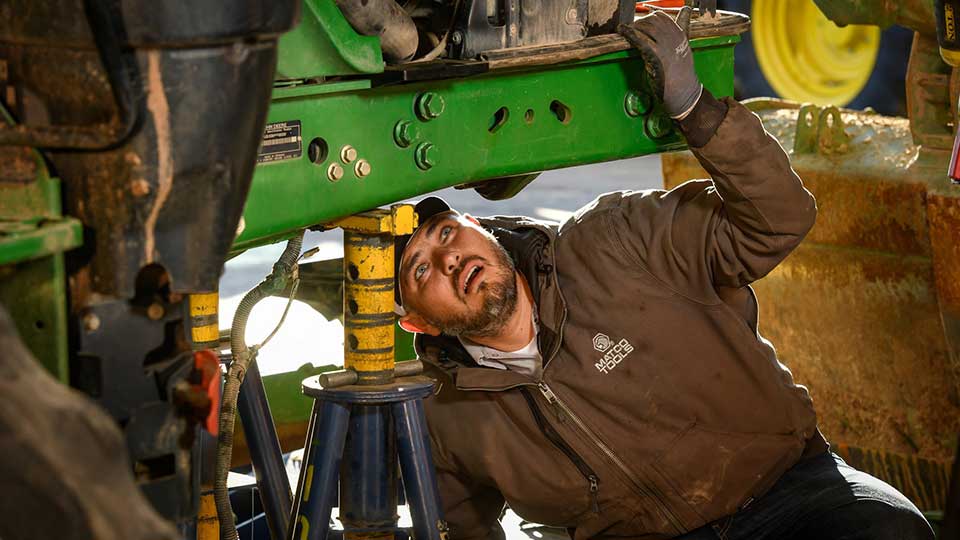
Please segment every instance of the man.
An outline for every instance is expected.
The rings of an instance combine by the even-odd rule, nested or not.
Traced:
[[[668,111],[713,181],[690,181],[670,191],[620,192],[602,195],[556,229],[526,218],[477,219],[454,212],[434,197],[417,205],[423,223],[400,252],[397,279],[405,329],[415,332],[418,355],[431,366],[441,388],[426,404],[443,507],[454,540],[503,537],[498,521],[504,502],[528,521],[567,528],[574,538],[869,539],[930,539],[933,532],[914,506],[891,486],[851,468],[831,453],[818,431],[811,399],[757,331],[758,307],[749,283],[764,276],[795,248],[813,225],[817,208],[777,142],[763,130],[758,118],[731,99],[717,100],[697,82],[686,36],[669,15],[655,13],[620,31],[641,51]]]

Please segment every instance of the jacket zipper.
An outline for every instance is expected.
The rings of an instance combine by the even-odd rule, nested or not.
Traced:
[[[620,469],[621,473],[635,485],[644,496],[652,496],[659,504],[661,510],[675,528],[679,531],[685,531],[679,520],[672,512],[659,495],[652,489],[648,489],[639,482],[634,480],[629,470],[620,458],[559,398],[545,382],[541,381],[536,384],[540,391],[550,404],[558,408],[563,414],[571,419],[585,435]]]
[[[542,412],[537,405],[533,397],[525,387],[521,391],[530,409],[539,428],[552,444],[558,448],[573,464],[584,478],[588,481],[591,503],[593,512],[598,514],[600,510],[598,501],[599,479],[590,466],[570,447],[547,421]]]

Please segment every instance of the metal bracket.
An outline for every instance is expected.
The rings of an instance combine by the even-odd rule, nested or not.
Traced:
[[[353,232],[365,234],[388,234],[394,236],[401,236],[411,234],[417,225],[417,217],[411,204],[396,204],[387,209],[376,209],[351,216],[335,222],[331,225]]]
[[[795,154],[810,154],[819,153],[824,154],[843,153],[849,149],[850,137],[845,130],[845,126],[839,109],[834,106],[822,108],[812,104],[806,104],[800,107],[796,123],[796,129],[793,149]]]

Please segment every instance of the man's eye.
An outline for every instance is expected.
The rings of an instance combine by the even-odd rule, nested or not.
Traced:
[[[448,236],[452,229],[452,227],[448,226],[446,226],[442,228],[440,235],[441,239],[445,239]]]
[[[421,275],[422,276],[426,269],[427,265],[425,264],[420,264],[415,270],[415,279],[420,279]]]

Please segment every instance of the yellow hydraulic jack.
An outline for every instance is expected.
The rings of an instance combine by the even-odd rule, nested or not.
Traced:
[[[339,491],[340,518],[346,538],[406,538],[410,532],[397,527],[397,473],[398,461],[417,540],[446,540],[447,526],[442,519],[422,400],[432,393],[433,381],[419,375],[423,365],[418,361],[394,362],[394,237],[413,233],[417,218],[411,205],[396,205],[388,209],[379,209],[347,218],[335,224],[344,229],[344,370],[304,379],[303,394],[315,398],[292,522],[292,539],[328,539],[330,513]]]

